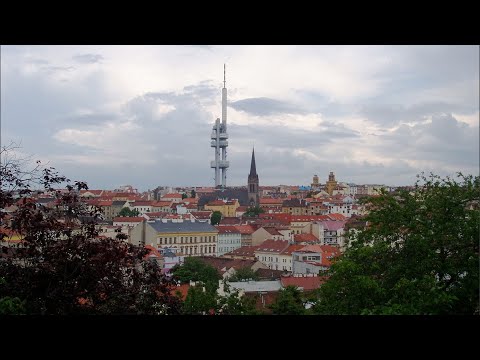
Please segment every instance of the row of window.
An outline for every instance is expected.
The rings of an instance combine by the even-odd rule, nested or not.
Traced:
[[[159,237],[158,240],[160,245],[165,244],[177,244],[177,237],[168,237],[162,238],[164,237]],[[179,240],[179,244],[186,243],[197,243],[198,238],[197,236],[185,237],[181,236]],[[200,236],[198,242],[202,243],[203,242],[215,242],[217,237],[213,236],[204,236]]]
[[[182,246],[180,247],[180,251],[185,254],[190,255],[201,254],[199,255],[208,254],[214,254],[215,252],[215,245],[211,246],[203,245],[199,245],[201,246]]]
[[[219,239],[218,242],[218,244],[241,244],[241,240],[238,239],[238,240],[223,239]]]

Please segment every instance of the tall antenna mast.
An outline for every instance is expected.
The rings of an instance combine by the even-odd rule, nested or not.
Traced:
[[[224,64],[224,88],[226,88],[226,69],[225,71],[226,67],[225,62]]]

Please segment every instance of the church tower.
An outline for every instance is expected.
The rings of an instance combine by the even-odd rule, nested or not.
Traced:
[[[254,148],[252,151],[251,165],[250,172],[248,176],[248,196],[249,206],[252,207],[259,206],[260,202],[259,201],[259,180],[258,175],[256,171],[255,157],[254,152]]]

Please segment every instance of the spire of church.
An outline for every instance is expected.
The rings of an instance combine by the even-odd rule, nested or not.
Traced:
[[[256,170],[255,158],[254,151],[254,147],[252,151],[251,165],[250,172],[249,176],[255,176],[257,175]]]

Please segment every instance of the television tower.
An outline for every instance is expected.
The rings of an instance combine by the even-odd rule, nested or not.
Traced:
[[[225,63],[224,65],[224,86],[222,89],[222,122],[218,117],[216,120],[211,133],[211,145],[215,150],[215,160],[211,162],[211,168],[215,168],[215,187],[219,187],[221,183],[222,188],[226,188],[226,173],[229,163],[226,159],[226,148],[228,147],[227,120],[227,100],[226,77]],[[221,171],[221,179],[220,176],[220,169]]]

